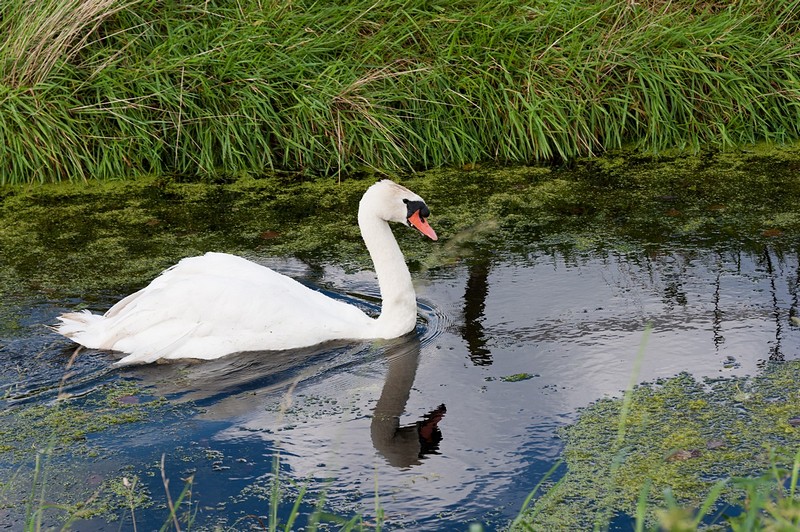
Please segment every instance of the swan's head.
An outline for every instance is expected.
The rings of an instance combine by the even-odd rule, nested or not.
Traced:
[[[432,227],[428,224],[427,219],[430,215],[430,211],[425,202],[422,198],[408,189],[386,178],[374,184],[367,190],[361,200],[359,208],[359,216],[366,215],[371,215],[387,221],[395,222],[414,227],[426,236],[434,240],[438,238]]]

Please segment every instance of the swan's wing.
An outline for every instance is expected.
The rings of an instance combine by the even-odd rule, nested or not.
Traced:
[[[130,353],[121,363],[150,362],[163,358],[215,358],[235,351],[285,349],[312,345],[333,339],[362,337],[373,321],[356,307],[330,298],[272,270],[235,256],[214,253],[184,260],[167,270],[147,287],[123,299],[110,309],[96,327],[97,335],[103,335],[87,343],[74,338],[85,345]]]

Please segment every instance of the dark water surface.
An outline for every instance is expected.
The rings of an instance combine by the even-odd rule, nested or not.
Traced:
[[[698,378],[755,375],[766,361],[798,359],[800,331],[791,319],[798,314],[798,243],[790,231],[798,219],[786,215],[743,236],[715,198],[693,203],[660,194],[643,208],[661,216],[651,221],[633,208],[597,214],[607,203],[573,197],[541,207],[504,192],[500,183],[491,200],[472,209],[479,214],[490,206],[505,239],[475,245],[479,237],[456,217],[457,208],[439,210],[443,241],[422,247],[417,239],[401,235],[417,288],[420,318],[416,332],[398,340],[333,344],[298,351],[233,355],[214,361],[113,368],[114,355],[76,347],[46,328],[62,312],[84,307],[100,312],[145,282],[142,268],[123,258],[167,247],[179,256],[216,248],[233,238],[248,257],[371,311],[379,310],[374,274],[301,249],[302,259],[281,257],[267,244],[282,237],[265,222],[254,228],[242,226],[261,206],[288,203],[278,192],[244,206],[225,205],[226,218],[203,219],[203,212],[222,210],[216,196],[149,208],[148,200],[101,194],[102,210],[77,202],[80,212],[94,213],[91,229],[69,230],[65,219],[55,214],[16,245],[3,238],[2,277],[27,279],[6,287],[0,313],[0,526],[17,530],[40,517],[44,526],[61,526],[69,514],[77,530],[133,530],[152,530],[172,521],[168,505],[178,504],[177,520],[183,529],[264,529],[269,517],[276,462],[282,499],[278,512],[284,522],[301,493],[299,525],[304,525],[318,503],[325,513],[374,523],[377,507],[386,527],[419,530],[463,530],[476,521],[489,530],[503,528],[558,458],[562,445],[556,430],[575,419],[579,409],[601,398],[620,395],[630,384],[688,372]],[[70,272],[80,261],[97,265],[100,288],[85,289]],[[106,217],[122,204],[128,216],[143,211],[141,219],[108,236],[118,225]],[[346,249],[361,247],[349,228],[330,237]],[[542,184],[536,194],[577,188],[556,180]],[[439,254],[433,266],[421,258],[427,253]],[[7,224],[7,230],[25,234],[21,225]],[[593,232],[599,218],[610,230]],[[120,271],[139,280],[118,281]],[[536,182],[539,177],[521,176],[520,183]],[[314,232],[296,237],[304,246]],[[468,246],[455,245],[465,233]]]

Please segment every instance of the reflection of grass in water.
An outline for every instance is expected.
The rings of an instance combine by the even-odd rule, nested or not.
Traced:
[[[800,501],[795,500],[800,440],[800,428],[796,427],[800,397],[796,384],[800,379],[800,361],[770,365],[761,375],[751,378],[710,380],[700,383],[687,374],[632,388],[622,399],[602,399],[584,410],[575,424],[562,431],[567,444],[563,454],[567,469],[565,476],[548,490],[520,520],[520,528],[546,529],[558,525],[577,529],[605,528],[620,512],[636,519],[639,531],[659,523],[668,530],[695,530],[702,520],[723,521],[726,508],[743,508],[742,516],[729,519],[729,526],[739,530],[762,529],[789,520],[797,526],[800,513]]]

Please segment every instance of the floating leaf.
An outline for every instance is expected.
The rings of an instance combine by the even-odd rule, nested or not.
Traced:
[[[670,462],[677,461],[683,461],[702,456],[702,451],[695,449],[689,450],[679,450],[672,453],[666,457],[666,461]]]
[[[531,379],[540,375],[535,375],[527,373],[519,373],[517,374],[500,377],[500,380],[504,382],[516,382]]]

